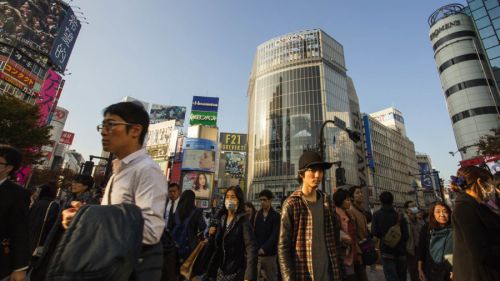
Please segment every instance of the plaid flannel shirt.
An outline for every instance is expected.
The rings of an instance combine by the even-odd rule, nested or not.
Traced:
[[[283,215],[287,212],[291,214],[292,230],[291,237],[294,255],[294,266],[295,280],[314,280],[312,253],[312,237],[313,227],[312,214],[300,190],[296,190],[285,202],[283,208]],[[323,200],[324,212],[324,220],[325,240],[329,256],[331,272],[330,273],[332,280],[342,280],[342,265],[340,255],[339,244],[338,239],[340,230],[338,226],[333,205],[329,196],[319,190],[317,191],[321,196],[321,200]]]

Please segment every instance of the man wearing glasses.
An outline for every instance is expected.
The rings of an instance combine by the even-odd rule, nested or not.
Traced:
[[[107,205],[125,203],[131,203],[136,205],[141,209],[144,220],[143,239],[143,247],[141,256],[134,272],[133,280],[160,280],[163,258],[160,240],[165,224],[163,216],[167,194],[167,181],[158,164],[153,161],[142,147],[148,130],[149,122],[148,114],[141,105],[131,102],[122,102],[108,106],[104,111],[104,118],[103,123],[97,126],[97,130],[101,133],[103,149],[115,155],[118,159],[114,161],[113,174],[107,184],[101,205]],[[63,212],[63,227],[67,228],[79,206],[72,205],[77,208],[68,209]],[[107,198],[111,193],[110,202]]]
[[[30,196],[29,192],[16,184],[9,179],[20,167],[22,160],[22,156],[21,152],[12,146],[0,144],[0,244],[0,280],[10,275],[10,280],[15,281],[20,281],[25,280],[30,257],[29,243],[28,214],[30,200]]]
[[[311,151],[305,151],[299,159],[298,181],[301,187],[286,199],[282,207],[280,235],[278,245],[279,262],[283,280],[330,280],[342,280],[341,270],[340,252],[337,248],[339,244],[340,230],[336,221],[334,206],[328,195],[317,189],[322,180],[325,170],[331,167],[332,163],[324,162],[322,158],[318,153]]]

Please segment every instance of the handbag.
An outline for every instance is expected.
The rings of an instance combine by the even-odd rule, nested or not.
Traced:
[[[182,264],[180,267],[180,275],[184,277],[185,279],[189,281],[194,280],[194,276],[193,269],[197,259],[200,254],[208,243],[207,240],[204,240],[199,242],[195,248],[188,257]]]
[[[362,254],[362,260],[364,265],[372,265],[376,263],[378,257],[374,242],[371,238],[367,238],[365,239],[364,239],[359,242],[359,246],[361,250]]]

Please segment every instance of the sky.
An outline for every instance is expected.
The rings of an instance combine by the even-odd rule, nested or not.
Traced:
[[[119,101],[126,95],[153,103],[187,106],[189,111],[193,95],[220,97],[218,125],[221,131],[247,133],[248,82],[256,47],[271,38],[296,31],[320,28],[343,45],[348,75],[353,79],[359,99],[362,112],[372,113],[393,105],[403,113],[408,137],[413,141],[417,152],[430,154],[434,168],[441,172],[440,176],[446,180],[456,171],[460,158],[459,154],[452,156],[449,152],[457,149],[428,34],[429,30],[427,19],[437,8],[454,2],[437,0],[431,1],[388,0],[381,1],[365,0],[352,1],[318,0],[299,1],[290,0],[184,0],[180,1],[164,0],[75,0],[70,2],[79,16],[85,17],[89,24],[83,24],[67,66],[66,82],[59,104],[70,111],[64,130],[76,133],[72,148],[83,154],[86,159],[91,155],[99,155],[101,151],[100,137],[95,127],[102,121],[102,111],[106,106]],[[467,4],[462,0],[455,3]]]

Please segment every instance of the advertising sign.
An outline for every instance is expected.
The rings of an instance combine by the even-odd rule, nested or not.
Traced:
[[[217,120],[217,112],[194,111],[193,111],[191,111],[190,120],[190,125],[198,125],[212,126],[216,126]]]
[[[60,138],[59,143],[70,145],[72,144],[74,137],[74,133],[63,131]]]
[[[15,62],[20,65],[32,74],[33,74],[39,79],[43,79],[44,77],[45,72],[41,66],[39,65],[33,60],[19,50],[18,49],[14,49],[11,56],[10,55],[10,60]]]
[[[430,171],[428,163],[424,163],[420,162],[422,163],[418,163],[419,167],[419,172],[420,176],[421,184],[424,189],[428,190],[433,188],[432,178],[430,172],[432,171]]]
[[[3,24],[1,37],[6,37],[10,39],[23,44],[32,49],[42,53],[48,55],[53,46],[55,39],[63,32],[61,24],[66,22],[67,15],[73,15],[70,7],[61,1],[51,0],[38,0],[26,1],[8,0],[3,2],[0,11],[0,20]]]
[[[221,150],[224,151],[233,151],[246,152],[247,148],[247,134],[229,133],[220,133]]]
[[[148,131],[146,143],[146,146],[167,145],[170,143],[170,139],[172,132],[175,128],[176,120],[169,120],[171,121],[166,121],[159,123],[150,125]]]
[[[245,164],[246,158],[244,154],[236,153],[226,153],[225,156],[226,160],[225,167],[225,173],[231,175],[232,177],[239,178],[243,176],[245,171]]]
[[[217,97],[211,97],[197,96],[193,96],[192,106],[191,110],[194,111],[214,112],[218,112],[219,98]]]
[[[52,48],[50,52],[49,56],[53,63],[58,66],[59,69],[63,71],[65,70],[71,53],[80,30],[81,24],[71,9],[70,8],[66,10],[66,15],[62,21],[60,25],[59,32],[55,38]]]
[[[183,153],[182,170],[198,170],[210,172],[215,172],[215,151],[201,150],[185,149]]]
[[[186,112],[186,107],[155,104],[152,104],[150,112],[150,123],[152,124],[159,123],[165,121],[171,120],[175,120],[177,126],[183,126],[185,118]]]
[[[217,146],[215,142],[210,140],[205,139],[191,138],[185,138],[184,143],[184,150],[192,149],[201,150],[208,150],[215,151],[215,150]]]
[[[33,77],[26,71],[21,70],[21,68],[13,65],[14,64],[8,63],[7,63],[4,68],[4,72],[15,78],[26,86],[30,88],[30,89],[34,87],[35,83],[35,81]]]
[[[44,82],[40,93],[36,100],[36,104],[39,106],[40,112],[40,123],[46,123],[53,106],[57,93],[57,91],[62,80],[60,75],[53,71],[50,68],[47,72],[46,78]]]
[[[211,193],[210,191],[212,187],[213,181],[213,174],[197,171],[192,171],[188,172],[183,172],[182,181],[182,190],[193,190],[197,199],[209,199]]]

